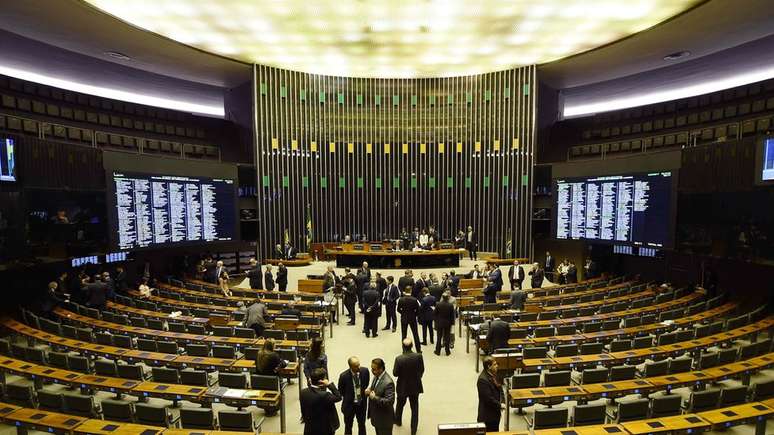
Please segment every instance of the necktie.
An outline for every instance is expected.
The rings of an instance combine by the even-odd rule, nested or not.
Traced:
[[[375,390],[377,385],[380,378],[380,376],[375,376],[371,386],[371,390],[373,391]]]
[[[359,372],[358,374],[354,373],[352,373],[353,378],[354,392],[354,403],[359,404],[361,391],[360,390],[360,385]]]

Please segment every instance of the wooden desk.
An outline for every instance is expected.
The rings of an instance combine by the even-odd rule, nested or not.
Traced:
[[[156,397],[171,400],[184,400],[196,402],[201,402],[208,387],[173,384],[169,384],[146,381],[138,384],[134,389],[134,392],[143,397]]]
[[[72,431],[76,434],[91,435],[155,435],[162,432],[166,429],[162,427],[148,426],[139,424],[109,421],[98,419],[89,419],[78,426]]]
[[[236,360],[232,359],[226,359],[207,357],[202,357],[187,355],[180,355],[175,358],[174,362],[178,365],[200,369],[219,370],[227,371],[232,367]]]
[[[22,408],[22,407],[8,403],[4,402],[0,402],[0,418],[3,418],[8,415]]]
[[[538,403],[544,403],[556,401],[559,396],[565,401],[576,400],[580,397],[585,397],[587,393],[582,386],[558,386],[556,387],[541,387],[509,390],[510,406],[516,407],[523,406],[529,406]]]
[[[587,400],[594,400],[600,398],[614,398],[624,396],[630,394],[643,394],[652,389],[653,385],[650,383],[649,380],[641,379],[627,380],[593,384],[584,384],[583,387],[588,394]]]
[[[276,266],[280,263],[287,267],[301,267],[311,265],[313,259],[309,258],[304,258],[298,259],[264,259],[263,264],[271,264]]]
[[[258,406],[280,406],[280,393],[276,391],[238,389],[215,386],[207,389],[205,396],[214,403],[222,403],[235,406],[247,406],[251,405]]]
[[[342,250],[325,250],[326,255],[336,256],[336,267],[340,268],[349,267],[358,267],[365,261],[373,268],[399,268],[422,267],[459,267],[460,249],[440,249],[416,252],[410,251],[390,251]]]
[[[576,435],[594,435],[617,434],[625,434],[623,427],[621,425],[613,424],[608,424],[604,425],[578,426],[569,428],[555,429],[549,429],[537,430],[533,432],[533,435],[568,435],[568,431],[572,431]]]
[[[710,423],[695,414],[681,415],[657,418],[634,421],[621,423],[625,430],[633,435],[640,435],[678,431],[699,430],[704,430],[710,427]]]
[[[82,388],[94,388],[103,391],[108,391],[118,393],[124,393],[131,392],[136,387],[141,384],[141,381],[118,378],[113,378],[105,376],[91,375],[83,375],[77,379]]]
[[[45,432],[68,433],[88,419],[88,418],[29,408],[21,408],[2,417],[7,422],[19,423],[23,426],[32,429],[40,430]]]
[[[756,427],[755,435],[764,435],[766,428],[766,419],[774,414],[774,409],[766,404],[759,402],[753,402],[720,409],[697,413],[698,416],[711,424],[713,429],[721,430],[735,425],[749,423],[755,423]]]

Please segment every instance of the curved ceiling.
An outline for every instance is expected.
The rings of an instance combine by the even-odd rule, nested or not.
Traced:
[[[339,76],[400,78],[457,76],[475,74],[552,61],[608,44],[649,28],[700,3],[700,0],[518,0],[514,1],[492,0],[433,0],[409,2],[402,1],[324,0],[310,2],[305,0],[262,1],[246,0],[196,1],[172,0],[85,0],[99,9],[130,24],[198,49],[246,62],[280,67],[304,72]]]

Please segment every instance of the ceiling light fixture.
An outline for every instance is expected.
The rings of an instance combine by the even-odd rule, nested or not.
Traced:
[[[104,54],[110,57],[121,60],[127,61],[132,60],[129,56],[120,52],[116,51],[105,51]]]
[[[75,82],[65,79],[58,78],[10,67],[0,65],[0,74],[24,80],[51,86],[67,90],[111,99],[192,113],[220,117],[225,117],[224,105],[216,106],[206,105],[141,94],[82,83]]]
[[[663,57],[664,62],[665,61],[673,61],[687,57],[691,55],[691,52],[686,50],[682,50],[684,51],[680,51],[669,54]]]

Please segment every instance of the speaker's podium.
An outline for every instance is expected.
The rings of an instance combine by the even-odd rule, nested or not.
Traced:
[[[486,427],[484,423],[461,423],[457,424],[438,424],[438,435],[486,435]]]

